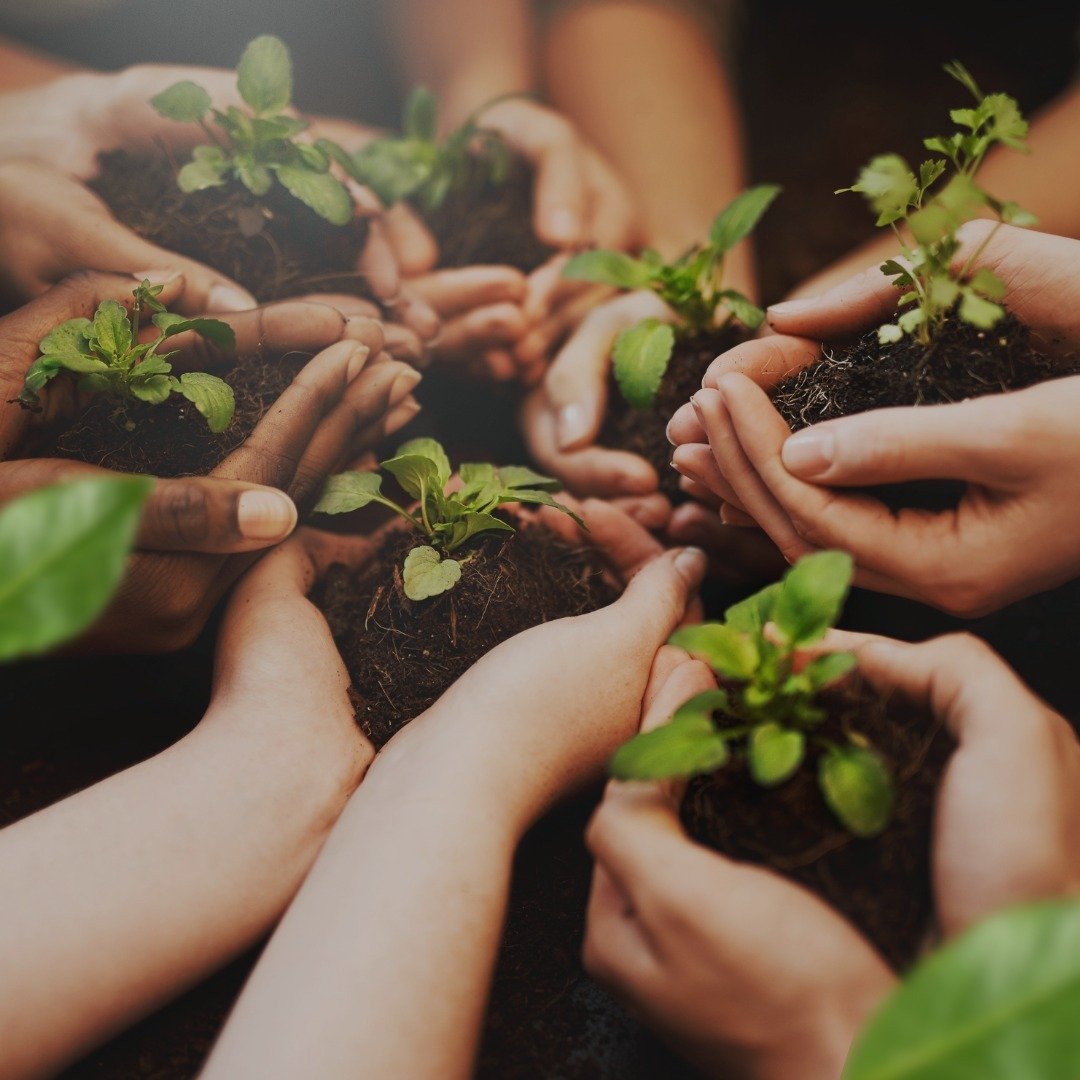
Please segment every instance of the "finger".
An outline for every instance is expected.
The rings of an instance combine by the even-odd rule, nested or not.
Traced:
[[[672,417],[667,426],[666,433],[669,442],[674,446],[679,446],[685,443],[706,443],[707,439],[704,429],[699,421],[691,403],[687,402],[678,409]]]
[[[568,252],[554,256],[528,275],[523,303],[523,308],[526,319],[531,323],[538,323],[550,313],[561,290],[568,288],[580,287],[583,283],[569,281],[561,276],[571,257]]]
[[[557,306],[554,312],[522,336],[515,346],[514,352],[517,363],[526,366],[538,365],[543,367],[554,350],[606,296],[606,290],[600,294],[590,290],[566,300]]]
[[[704,487],[720,499],[732,503],[739,504],[733,490],[719,470],[709,444],[685,444],[676,448],[672,454],[671,465],[680,475],[688,478]]]
[[[821,347],[814,341],[793,337],[773,335],[741,343],[712,362],[703,379],[703,387],[715,389],[725,375],[736,373],[744,375],[766,390],[770,390],[785,378],[817,361],[820,357]]]
[[[403,360],[421,368],[428,366],[424,344],[414,331],[397,323],[384,324],[385,350],[397,359]]]
[[[367,283],[373,295],[384,302],[393,300],[397,297],[401,287],[401,277],[393,250],[385,234],[381,220],[371,220],[369,224],[367,241],[358,261],[358,270]]]
[[[380,307],[371,301],[358,296],[338,293],[310,293],[292,299],[296,301],[327,305],[337,310],[348,319],[355,316],[367,317],[373,320],[380,320],[382,313]]]
[[[594,867],[586,914],[586,925],[582,956],[583,966],[593,978],[617,992],[652,980],[658,970],[656,951],[642,923],[636,918],[631,898],[624,893],[603,866],[598,862]]]
[[[858,273],[819,296],[787,301],[770,306],[766,315],[769,325],[780,334],[790,334],[814,338],[820,341],[852,336],[881,322],[895,309],[899,295],[897,287],[875,265]]]
[[[725,503],[709,489],[698,483],[686,477],[680,477],[678,484],[679,490],[698,503],[718,514]]]
[[[567,132],[543,146],[536,162],[536,170],[534,196],[534,230],[541,241],[554,247],[570,249],[584,245],[588,240],[588,221],[589,199],[581,145],[571,131]]]
[[[652,495],[628,497],[620,497],[610,500],[611,504],[650,532],[659,532],[666,528],[672,516],[673,508],[666,496],[657,492]]]
[[[409,280],[409,287],[433,307],[444,320],[475,309],[505,303],[521,305],[526,295],[526,278],[520,271],[509,267],[495,266],[473,266],[464,268],[440,270]]]
[[[430,345],[432,352],[438,357],[445,360],[458,359],[472,354],[479,349],[513,344],[525,330],[525,323],[519,305],[511,303],[501,303],[471,310],[444,323],[438,336]]]
[[[758,529],[757,522],[743,510],[731,504],[725,503],[720,507],[719,512],[720,521],[725,525],[740,528]]]
[[[427,272],[435,266],[438,258],[438,249],[434,238],[415,212],[404,203],[399,203],[384,213],[383,220],[386,237],[394,252],[402,274],[409,277]]]
[[[590,231],[589,241],[604,249],[635,250],[642,239],[635,203],[628,190],[603,159],[594,151],[587,150],[585,162],[586,173],[592,193]]]
[[[396,321],[410,328],[425,342],[435,338],[440,328],[440,318],[428,302],[419,296],[405,284],[396,298],[387,304],[387,312]]]
[[[692,544],[703,548],[710,556],[710,572],[716,579],[742,585],[774,581],[786,568],[786,562],[770,538],[760,529],[733,528],[723,524],[717,514],[704,507],[691,503],[676,508],[667,531],[668,542],[679,544]]]

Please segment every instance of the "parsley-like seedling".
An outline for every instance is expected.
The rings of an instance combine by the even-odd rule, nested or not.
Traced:
[[[796,652],[820,640],[837,619],[852,579],[852,559],[844,553],[831,551],[804,557],[777,583],[726,610],[724,622],[690,626],[675,632],[670,641],[709,663],[729,688],[700,693],[680,707],[667,725],[637,736],[619,748],[611,762],[611,775],[622,780],[656,780],[710,773],[728,764],[736,753],[743,758],[754,781],[769,788],[786,782],[803,763],[812,744],[819,748],[818,781],[827,805],[850,832],[863,838],[878,835],[889,822],[895,797],[891,773],[881,757],[861,734],[848,730],[844,744],[813,734],[827,715],[815,699],[820,691],[855,668],[855,656],[841,652],[822,655],[796,671]],[[713,719],[716,712],[733,722],[719,727]]]
[[[494,101],[482,106],[459,127],[440,140],[437,134],[437,101],[431,91],[421,87],[413,91],[405,105],[402,134],[374,140],[355,154],[354,163],[358,178],[376,193],[387,207],[407,198],[429,213],[440,208],[450,193],[472,185],[501,185],[508,177],[510,158],[508,149],[499,133],[482,128],[479,117]]]
[[[627,290],[652,289],[679,317],[678,334],[690,338],[722,328],[732,317],[752,331],[761,325],[765,313],[735,289],[723,287],[724,260],[728,252],[750,234],[781,189],[775,185],[760,185],[742,193],[714,219],[707,244],[696,246],[669,264],[654,250],[646,249],[639,259],[620,251],[597,250],[581,252],[569,261],[562,274],[566,278],[610,285]],[[620,334],[613,351],[614,375],[624,397],[633,408],[651,407],[674,350],[676,330],[658,319],[647,319]]]
[[[165,341],[189,330],[221,348],[235,349],[235,335],[229,324],[210,318],[188,318],[168,312],[157,298],[163,289],[145,280],[133,291],[134,302],[130,313],[116,300],[102,301],[92,319],[78,318],[66,321],[49,333],[39,344],[40,355],[29,368],[18,400],[26,406],[37,407],[39,392],[54,378],[65,371],[79,376],[79,390],[109,394],[118,399],[117,414],[123,414],[127,401],[138,400],[155,406],[177,392],[193,403],[214,433],[222,433],[232,420],[235,404],[232,388],[220,378],[203,372],[185,372],[176,378],[168,359],[174,353],[160,351]],[[152,321],[159,333],[152,340],[138,343],[142,312],[153,312]],[[134,423],[127,418],[125,428],[133,431]]]
[[[237,69],[237,89],[250,111],[231,105],[224,111],[214,108],[208,91],[189,80],[177,83],[152,98],[151,104],[162,116],[180,122],[198,123],[211,142],[194,148],[192,160],[180,169],[177,179],[180,190],[189,193],[226,185],[234,177],[259,199],[269,193],[275,180],[295,197],[333,225],[346,225],[353,217],[353,204],[347,188],[329,171],[335,162],[352,179],[358,178],[352,157],[337,143],[325,138],[303,143],[296,138],[309,127],[307,122],[289,113],[293,89],[292,61],[286,45],[276,37],[266,35],[256,38],[245,49]]]
[[[917,176],[899,154],[875,156],[862,170],[855,185],[837,192],[861,192],[878,215],[876,225],[894,230],[907,265],[890,258],[880,268],[903,291],[897,307],[906,308],[896,321],[879,327],[878,336],[883,345],[898,341],[906,334],[914,334],[921,343],[928,345],[945,318],[954,310],[960,320],[980,329],[990,329],[1006,314],[1000,303],[1005,291],[1004,282],[986,267],[970,272],[992,234],[956,269],[959,227],[989,208],[1001,223],[1031,227],[1037,219],[1014,202],[1003,202],[982,189],[974,179],[988,151],[996,144],[1025,153],[1028,125],[1014,99],[1004,94],[984,95],[966,69],[957,61],[944,67],[974,98],[976,107],[952,109],[949,117],[963,130],[923,140],[925,148],[942,155],[922,162]],[[909,245],[901,226],[906,228],[916,243]]]
[[[522,466],[496,467],[487,463],[463,464],[460,468],[461,487],[455,492],[447,489],[453,471],[443,447],[431,438],[418,438],[401,445],[393,457],[380,464],[419,505],[410,512],[380,492],[382,477],[372,472],[347,472],[329,478],[315,510],[330,514],[348,513],[373,503],[384,505],[405,519],[428,543],[410,550],[403,567],[403,587],[410,600],[419,601],[444,593],[455,586],[472,555],[457,559],[448,557],[473,537],[490,532],[515,532],[514,526],[494,514],[501,504],[516,502],[552,506],[583,524],[575,513],[555,500],[551,493],[560,490],[560,483]]]

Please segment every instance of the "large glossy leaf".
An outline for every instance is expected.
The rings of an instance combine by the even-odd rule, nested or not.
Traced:
[[[270,35],[263,35],[253,40],[244,50],[238,68],[238,88],[244,101],[257,113],[271,113],[281,111],[289,105],[292,95],[292,64],[288,49],[280,39]]]
[[[41,653],[71,639],[87,628],[102,611],[119,583],[133,541],[141,508],[154,483],[150,478],[117,476],[80,480],[37,490],[0,508],[0,661]]]
[[[883,1005],[856,1041],[843,1074],[845,1080],[1074,1080],[1080,1073],[1080,902],[1052,900],[995,914],[923,962]]]

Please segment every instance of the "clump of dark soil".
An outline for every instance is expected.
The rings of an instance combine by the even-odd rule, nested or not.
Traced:
[[[439,245],[439,267],[452,268],[476,265],[499,265],[515,267],[525,273],[530,273],[551,258],[555,251],[537,238],[533,230],[534,169],[520,157],[513,156],[505,183],[496,185],[487,180],[481,165],[477,163],[473,177],[451,192],[441,206],[433,211],[420,211]]]
[[[742,341],[742,333],[737,327],[729,327],[717,333],[684,340],[677,337],[674,351],[652,406],[647,409],[636,409],[625,401],[613,376],[609,381],[609,404],[599,440],[601,445],[637,454],[653,465],[659,476],[661,492],[675,503],[684,502],[687,498],[678,485],[680,477],[670,466],[672,449],[666,434],[667,426],[674,413],[702,388],[702,380],[712,361]]]
[[[225,186],[188,194],[179,190],[175,179],[180,165],[163,147],[161,152],[136,155],[120,149],[101,155],[99,175],[88,185],[104,200],[118,220],[149,241],[211,266],[240,284],[262,303],[316,292],[336,292],[370,298],[370,290],[356,267],[367,240],[368,223],[360,217],[341,227],[330,224],[276,184],[267,195],[258,200],[236,180]]]
[[[423,602],[410,601],[402,591],[401,564],[419,540],[410,531],[389,534],[375,558],[356,572],[342,566],[333,566],[312,597],[326,616],[350,674],[357,721],[376,747],[381,747],[394,733],[429,707],[461,675],[483,655],[513,635],[537,624],[602,608],[617,598],[618,590],[604,578],[601,560],[592,550],[570,544],[542,526],[527,525],[512,535],[483,537],[471,552],[462,549],[457,557],[476,552],[457,585],[448,592]]]
[[[823,801],[813,760],[787,782],[771,790],[755,784],[744,767],[729,767],[691,782],[682,809],[683,821],[692,837],[734,859],[771,867],[810,889],[849,918],[892,965],[903,970],[915,959],[929,927],[932,911],[930,852],[934,799],[953,741],[939,724],[898,699],[882,700],[864,684],[828,690],[821,698],[830,715],[816,733],[840,742],[848,729],[865,735],[891,765],[898,790],[894,816],[884,833],[873,839],[859,839],[844,830]]]
[[[175,393],[158,406],[131,400],[118,412],[118,399],[105,394],[94,395],[81,415],[69,426],[46,433],[32,450],[36,456],[71,458],[122,472],[139,473],[164,477],[208,474],[249,437],[255,427],[311,357],[309,353],[298,352],[267,358],[256,354],[244,358],[221,376],[233,389],[237,405],[230,426],[221,434],[213,434],[192,402]]]

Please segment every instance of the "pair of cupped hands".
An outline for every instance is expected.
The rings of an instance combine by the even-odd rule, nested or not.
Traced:
[[[369,190],[349,181],[357,215],[369,220],[369,238],[357,268],[388,316],[387,343],[396,356],[417,356],[426,352],[435,359],[503,379],[538,380],[548,352],[596,299],[597,289],[561,279],[561,270],[571,250],[592,244],[623,248],[637,241],[634,207],[620,178],[564,117],[530,100],[505,99],[485,109],[480,120],[536,167],[533,224],[538,237],[558,252],[550,261],[528,276],[505,265],[435,270],[438,252],[432,236],[408,206],[384,209]],[[115,74],[81,72],[6,95],[0,130],[0,289],[13,304],[29,299],[76,271],[93,270],[134,274],[165,267],[182,273],[204,312],[230,312],[255,307],[255,300],[235,282],[210,267],[158,247],[121,225],[85,183],[97,174],[99,154],[121,148],[137,151],[160,145],[183,155],[202,135],[196,127],[160,118],[148,101],[172,83],[187,79],[205,87],[218,107],[240,103],[233,73],[215,69],[141,64]],[[309,129],[310,137],[331,137],[352,152],[379,134],[353,122],[318,118]],[[348,315],[379,315],[374,306],[352,296],[322,295],[309,298],[333,304]]]

